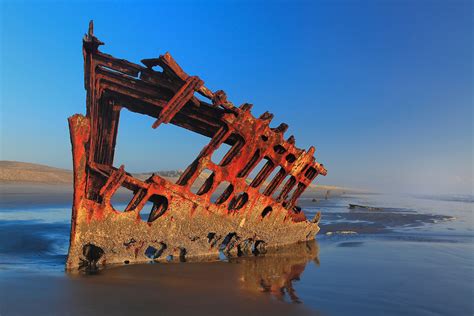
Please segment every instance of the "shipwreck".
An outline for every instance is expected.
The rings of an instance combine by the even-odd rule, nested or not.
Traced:
[[[179,260],[217,258],[221,252],[232,257],[262,252],[266,249],[314,239],[319,229],[319,213],[311,220],[307,218],[297,203],[300,196],[318,175],[326,175],[326,169],[314,159],[314,146],[306,150],[296,148],[293,135],[285,139],[284,134],[288,127],[285,123],[273,128],[269,126],[274,114],[266,112],[256,118],[251,113],[252,104],[246,103],[236,107],[228,100],[224,91],[210,91],[199,77],[188,75],[168,53],[156,58],[141,60],[143,66],[102,53],[98,47],[104,44],[94,36],[92,21],[83,40],[84,80],[87,93],[86,115],[76,114],[69,118],[74,174],[74,191],[69,252],[66,265],[69,270],[83,267],[96,268],[107,263],[128,263],[155,260]],[[124,166],[114,166],[114,152],[122,108],[157,119],[150,128],[156,129],[163,124],[171,124],[208,137],[210,141],[181,175],[176,184],[156,174],[143,181],[127,172]],[[113,209],[111,199],[120,187],[133,191],[133,196],[123,212]],[[218,164],[209,159],[214,151],[225,143],[231,147]],[[212,170],[195,194],[190,189],[204,169]],[[148,220],[142,220],[140,214],[149,201],[153,205]],[[261,170],[254,170],[261,161],[266,161]],[[224,185],[222,192],[215,191],[219,185]]]

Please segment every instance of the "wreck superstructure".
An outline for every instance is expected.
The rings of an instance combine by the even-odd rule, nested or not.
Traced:
[[[314,146],[306,151],[295,147],[295,137],[283,138],[288,126],[283,123],[273,129],[269,125],[274,116],[267,111],[257,118],[251,114],[252,105],[246,103],[236,108],[222,90],[211,92],[199,77],[186,74],[168,53],[157,58],[142,60],[144,67],[103,53],[97,48],[104,44],[94,36],[92,21],[83,42],[85,88],[87,92],[87,116],[77,114],[69,118],[74,170],[74,192],[71,233],[67,267],[73,269],[82,265],[94,266],[106,263],[137,262],[155,260],[214,257],[221,251],[237,255],[261,251],[265,247],[272,247],[313,239],[318,230],[319,214],[312,220],[308,220],[297,204],[298,198],[319,174],[326,175],[325,167],[314,160]],[[155,174],[143,182],[125,171],[124,166],[114,166],[114,153],[121,109],[153,117],[157,120],[149,127],[156,129],[162,124],[172,124],[210,138],[209,142],[181,175],[175,184]],[[134,195],[123,212],[117,211],[109,202],[120,187],[131,190]],[[217,164],[211,160],[212,154],[224,143],[230,145],[230,149]],[[195,194],[191,188],[204,169],[211,171]],[[141,220],[140,213],[148,201],[154,203],[147,221]],[[225,188],[215,200],[211,198],[224,183]],[[261,170],[253,170],[262,161],[266,161]],[[256,174],[251,181],[247,180],[250,173]],[[209,102],[202,101],[204,96]]]

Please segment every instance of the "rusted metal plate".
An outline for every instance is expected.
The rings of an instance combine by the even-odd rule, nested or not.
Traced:
[[[69,118],[74,170],[74,195],[70,244],[66,268],[73,269],[82,266],[93,268],[106,263],[140,262],[152,260],[174,260],[214,258],[222,251],[231,256],[250,254],[269,248],[313,239],[318,230],[319,215],[309,221],[297,204],[298,198],[319,174],[326,175],[325,167],[314,160],[314,146],[307,150],[297,149],[293,135],[285,140],[284,134],[288,126],[284,123],[275,128],[268,127],[274,115],[265,111],[258,119],[251,114],[251,104],[233,106],[222,90],[211,92],[200,78],[186,74],[168,53],[158,58],[144,60],[142,66],[104,54],[97,49],[102,43],[93,34],[93,23],[83,41],[85,84],[87,92],[87,116],[77,114]],[[210,141],[174,184],[156,174],[143,181],[126,172],[125,166],[114,167],[114,153],[120,113],[123,108],[156,118],[156,122],[150,128],[169,123],[209,137]],[[115,210],[110,201],[121,186],[132,191],[134,195],[123,213]],[[218,164],[211,161],[212,155],[224,142],[232,147]],[[212,171],[196,193],[191,193],[191,187],[204,169]],[[145,204],[151,201],[154,206],[147,221],[141,219],[140,214]],[[211,198],[218,186],[224,182],[229,184],[214,202]],[[210,100],[209,104],[195,97],[196,92]],[[267,162],[261,170],[253,170],[263,159]],[[251,181],[246,181],[251,173],[257,174]],[[274,170],[278,170],[272,179],[267,179]],[[162,71],[154,70],[154,66],[160,66]]]

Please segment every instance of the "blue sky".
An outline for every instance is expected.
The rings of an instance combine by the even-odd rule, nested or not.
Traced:
[[[329,176],[318,178],[321,183],[399,192],[436,193],[470,193],[473,185],[473,6],[471,1],[334,1],[162,2],[88,2],[1,1],[0,159],[34,162],[71,169],[70,145],[66,118],[72,114],[85,112],[85,93],[83,85],[82,37],[91,18],[95,21],[95,34],[106,44],[101,51],[136,62],[169,51],[188,73],[200,76],[212,90],[223,89],[234,104],[253,103],[255,116],[268,109],[275,114],[274,125],[284,121],[290,125],[288,134],[295,134],[298,147],[316,146],[316,158],[329,169]],[[150,127],[153,120],[131,114],[123,114],[118,139],[116,165],[123,163],[129,171],[185,168],[208,140],[172,126],[164,126],[154,131]]]

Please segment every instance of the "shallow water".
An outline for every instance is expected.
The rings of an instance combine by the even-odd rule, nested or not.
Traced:
[[[316,201],[312,198],[302,199],[300,204],[310,218],[318,211],[322,212],[321,232],[317,236],[317,241],[250,258],[225,259],[219,262],[168,264],[127,265],[108,268],[95,275],[71,275],[64,272],[70,225],[70,192],[66,190],[52,193],[47,190],[30,190],[21,194],[15,189],[2,189],[0,201],[0,315],[28,315],[32,313],[60,315],[154,313],[173,314],[177,313],[200,314],[276,314],[369,315],[472,315],[474,311],[473,301],[474,265],[473,197],[445,196],[349,195]],[[378,208],[377,209],[347,208],[350,203]]]

